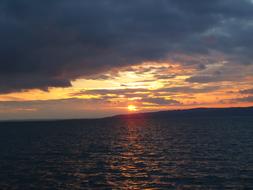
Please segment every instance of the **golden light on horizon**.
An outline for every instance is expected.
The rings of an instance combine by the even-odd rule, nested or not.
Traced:
[[[101,77],[88,79],[82,78],[71,81],[71,86],[63,88],[61,87],[51,87],[47,89],[31,89],[22,91],[6,93],[0,93],[0,117],[5,118],[6,116],[11,117],[26,117],[30,114],[32,117],[43,116],[48,112],[48,117],[57,111],[62,112],[65,117],[72,117],[72,113],[76,112],[82,116],[99,116],[103,117],[108,113],[108,115],[115,115],[122,112],[134,113],[139,111],[146,112],[150,112],[162,110],[187,109],[202,107],[246,107],[253,106],[253,103],[250,98],[252,95],[240,92],[249,92],[253,88],[251,76],[246,76],[244,80],[234,81],[200,82],[188,82],[187,80],[196,75],[205,75],[214,70],[219,68],[209,66],[205,69],[200,71],[190,66],[183,66],[179,64],[175,64],[154,62],[136,65],[129,68],[122,68],[104,73],[105,77]],[[253,68],[246,68],[251,72]],[[70,110],[69,112],[64,110]]]
[[[134,112],[132,111],[137,111],[137,107],[134,105],[128,105],[127,107],[128,111]]]

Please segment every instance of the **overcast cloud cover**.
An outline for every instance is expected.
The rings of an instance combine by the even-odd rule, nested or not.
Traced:
[[[233,64],[242,64],[247,65],[252,64],[253,28],[253,3],[249,0],[212,0],[208,1],[202,0],[0,0],[0,93],[12,92],[34,88],[46,89],[50,87],[67,87],[71,85],[71,80],[96,74],[112,68],[136,64],[146,61],[155,61],[174,60],[179,61],[183,64],[195,64],[205,68],[205,64],[210,64],[215,61],[214,54],[221,55],[226,61],[226,65]],[[185,55],[192,56],[205,56],[207,62],[183,60]],[[201,76],[195,76],[189,82],[208,82],[212,79]],[[222,81],[225,77],[220,77]]]

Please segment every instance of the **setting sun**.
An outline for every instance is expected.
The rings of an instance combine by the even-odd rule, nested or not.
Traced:
[[[128,105],[127,109],[130,111],[137,111],[137,107],[133,105]]]

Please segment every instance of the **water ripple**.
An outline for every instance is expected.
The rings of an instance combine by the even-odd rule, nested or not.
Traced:
[[[156,120],[147,118],[137,119],[126,119],[83,121],[12,123],[0,123],[0,186],[0,190],[33,189],[131,189],[135,190],[144,189],[150,190],[163,189],[192,189],[196,190],[209,189],[253,189],[253,118],[237,118],[173,119]]]

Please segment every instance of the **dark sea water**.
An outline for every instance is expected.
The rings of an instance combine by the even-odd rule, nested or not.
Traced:
[[[98,120],[43,122],[30,122],[0,123],[0,190],[6,190],[19,189],[23,190],[36,189],[59,189],[63,190],[82,189],[165,189],[191,189],[195,190],[212,189],[253,189],[253,117],[231,117],[188,118],[156,119],[144,118],[125,118]]]

